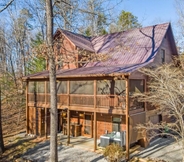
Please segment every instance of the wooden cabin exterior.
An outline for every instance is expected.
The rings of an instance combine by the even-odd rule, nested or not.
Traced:
[[[108,60],[88,63],[81,67],[78,65],[73,68],[72,64],[69,65],[70,69],[59,69],[56,74],[57,78],[57,95],[58,117],[58,131],[63,131],[64,134],[75,136],[86,136],[94,138],[94,150],[97,146],[96,139],[102,135],[109,132],[118,131],[116,132],[126,131],[126,147],[129,147],[129,143],[141,141],[145,138],[133,128],[139,123],[144,123],[149,120],[153,122],[159,122],[161,119],[160,114],[155,114],[152,108],[146,103],[141,103],[131,97],[134,92],[145,92],[147,89],[147,77],[139,72],[138,69],[144,67],[153,67],[158,66],[164,63],[168,63],[172,61],[172,57],[177,55],[177,52],[170,24],[166,23],[155,26],[152,26],[140,29],[133,30],[129,32],[122,33],[122,36],[115,34],[88,39],[78,35],[74,38],[74,33],[67,37],[66,30],[64,33],[57,31],[55,37],[61,34],[64,34],[69,42],[68,44],[72,45],[76,51],[82,48],[84,51],[88,51],[95,54],[102,53],[112,54]],[[49,135],[50,131],[50,101],[49,78],[49,70],[35,74],[25,76],[24,79],[27,83],[27,89],[26,96],[27,100],[26,113],[27,120],[26,122],[27,134],[33,134],[41,136]],[[113,43],[122,38],[123,46]],[[75,51],[75,58],[79,58],[76,53]],[[87,39],[85,43],[82,39]],[[87,43],[92,42],[90,45]],[[154,34],[154,37],[150,37]],[[81,41],[76,43],[75,41]]]

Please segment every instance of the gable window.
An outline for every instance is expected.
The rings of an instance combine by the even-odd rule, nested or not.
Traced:
[[[161,59],[162,63],[165,63],[165,50],[163,49],[161,49]]]

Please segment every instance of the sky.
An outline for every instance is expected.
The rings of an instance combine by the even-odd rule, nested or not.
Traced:
[[[147,26],[159,23],[170,22],[171,22],[173,28],[175,28],[177,23],[178,17],[178,15],[176,11],[176,4],[175,0],[122,0],[122,3],[119,4],[116,9],[117,13],[119,13],[123,10],[131,12],[133,15],[138,17],[138,20],[141,25],[142,23],[142,26]]]

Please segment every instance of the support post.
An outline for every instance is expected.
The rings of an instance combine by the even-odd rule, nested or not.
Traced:
[[[26,134],[29,134],[29,116],[28,103],[28,87],[29,83],[30,82],[26,81]]]
[[[67,145],[71,144],[70,143],[70,110],[68,108],[67,113]]]
[[[67,103],[68,107],[67,112],[67,145],[71,144],[70,143],[70,112],[69,108],[70,102],[70,82],[71,81],[67,80],[67,96],[68,94]]]
[[[129,76],[126,76],[126,158],[128,161],[130,157],[129,152],[129,145],[130,147],[129,138]]]
[[[146,79],[143,80],[144,88],[144,92],[148,92],[148,91],[147,87],[148,89],[147,85],[148,77],[147,75]],[[147,109],[147,102],[144,102],[144,110],[146,113]]]
[[[47,87],[47,81],[45,81],[45,137],[47,140],[47,106],[46,108],[47,100],[47,90],[48,92]]]
[[[45,108],[45,137],[47,140],[47,108]]]
[[[67,80],[67,104],[69,108],[70,102],[70,82],[71,81]]]
[[[96,93],[97,86],[96,88],[97,84],[97,82],[98,81],[94,80],[94,151],[96,151],[97,147],[97,120],[96,105],[97,102],[96,101],[96,97],[97,91]]]

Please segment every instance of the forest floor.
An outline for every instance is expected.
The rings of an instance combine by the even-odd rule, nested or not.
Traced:
[[[45,141],[45,138],[40,138],[30,137],[23,135],[25,136],[19,136],[20,134],[19,135],[15,136],[17,135],[9,136],[9,137],[4,139],[5,143],[5,149],[4,153],[0,156],[0,162],[11,162],[15,161],[20,157],[26,152],[30,149],[35,147],[38,143]]]
[[[2,106],[2,114],[1,112],[2,118],[1,117],[2,124],[3,138],[5,149],[4,153],[0,156],[0,162],[10,162],[25,151],[28,149],[26,148],[32,148],[36,143],[35,138],[31,137],[25,137],[25,122],[26,120],[25,115],[26,113],[25,108],[16,108],[16,109],[10,106],[7,108],[6,106],[6,108]]]

